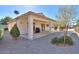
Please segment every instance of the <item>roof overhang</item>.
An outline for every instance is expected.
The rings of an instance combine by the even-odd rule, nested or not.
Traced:
[[[37,16],[51,21],[57,22],[56,21],[52,19],[42,15],[40,15],[34,12],[29,11],[29,12],[26,13],[16,17],[15,19],[19,19],[19,18],[24,16],[27,17],[25,16],[29,17],[27,16],[31,15]]]

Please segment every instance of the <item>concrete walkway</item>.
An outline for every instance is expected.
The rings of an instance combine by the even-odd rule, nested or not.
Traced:
[[[56,46],[51,44],[51,39],[57,36],[61,36],[64,34],[61,32],[56,32],[43,37],[37,39],[31,40],[33,41],[29,40],[25,39],[26,38],[19,37],[18,40],[13,40],[9,33],[10,32],[5,32],[5,34],[4,38],[2,42],[0,42],[0,53],[5,53],[10,54],[8,53],[14,54],[18,54],[16,53],[21,54],[60,54],[64,53],[62,54],[67,53],[68,54],[73,53],[77,53],[75,54],[79,53],[79,38],[75,35],[72,34],[72,32],[69,32],[70,35],[71,33],[72,37],[76,38],[74,40],[75,44],[73,46],[59,47]]]

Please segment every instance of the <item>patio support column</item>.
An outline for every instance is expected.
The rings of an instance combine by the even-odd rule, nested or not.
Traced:
[[[51,33],[52,29],[52,23],[50,23],[50,28],[49,30]]]
[[[33,40],[33,18],[30,16],[28,16],[28,38],[29,40]]]

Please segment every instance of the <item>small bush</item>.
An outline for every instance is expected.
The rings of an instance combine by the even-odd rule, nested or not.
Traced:
[[[54,44],[58,45],[59,44],[64,44],[64,36],[63,36],[59,38],[56,37],[52,39],[51,43]],[[73,45],[74,42],[73,41],[71,37],[67,36],[66,37],[65,44],[69,45]]]
[[[66,37],[66,42],[65,43],[69,45],[73,45],[74,42],[73,41],[71,37],[67,36]]]
[[[61,37],[58,39],[59,43],[64,44],[64,37],[65,36]]]
[[[11,29],[10,34],[13,35],[11,36],[15,38],[19,37],[20,33],[18,28],[17,25],[13,25],[15,26]]]
[[[58,38],[56,36],[52,41],[51,43],[54,44],[58,44]]]
[[[0,42],[3,38],[4,30],[2,29],[0,29]]]

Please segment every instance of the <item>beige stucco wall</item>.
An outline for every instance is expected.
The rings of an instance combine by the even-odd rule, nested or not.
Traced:
[[[12,21],[14,22],[10,22],[6,25],[8,26],[8,30],[10,31],[16,23],[17,22]]]
[[[17,19],[17,24],[19,31],[20,29],[20,34],[26,34],[27,32],[27,19],[20,19],[18,21]]]

